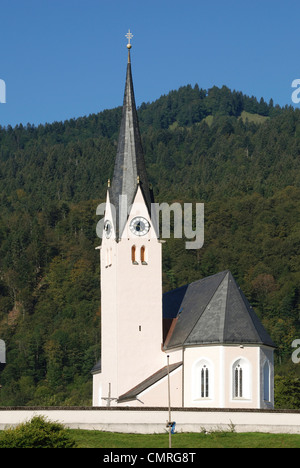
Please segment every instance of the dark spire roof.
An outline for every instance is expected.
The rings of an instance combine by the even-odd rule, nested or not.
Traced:
[[[174,318],[173,322],[165,341],[164,348],[167,349],[184,346],[215,344],[255,344],[276,347],[261,323],[248,301],[232,276],[229,270],[217,274],[200,280],[178,289],[165,294],[163,298],[163,309],[165,318]]]
[[[130,56],[130,51],[128,51],[128,61],[121,123],[113,177],[110,190],[110,202],[116,207],[116,234],[117,238],[121,237],[127,218],[127,211],[121,215],[122,222],[119,226],[119,215],[121,210],[119,197],[123,195],[127,195],[127,207],[132,204],[139,184],[140,186],[150,215],[151,209],[152,195],[149,186],[141,141],[133,87]]]

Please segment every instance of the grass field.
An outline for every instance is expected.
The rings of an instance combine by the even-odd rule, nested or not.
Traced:
[[[184,449],[187,448],[300,448],[300,435],[294,434],[243,433],[227,432],[220,432],[216,431],[208,434],[200,433],[180,433],[172,435],[172,448]],[[73,439],[77,442],[78,448],[138,448],[161,448],[169,449],[169,438],[168,434],[149,434],[151,435],[137,434],[109,433],[106,432],[83,430],[70,430]]]

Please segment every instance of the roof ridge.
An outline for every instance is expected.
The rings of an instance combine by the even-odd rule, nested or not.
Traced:
[[[266,333],[272,342],[272,340],[269,336],[269,335],[265,329],[259,318],[252,307],[244,293],[237,283],[236,283],[239,288],[239,292],[242,299],[247,309],[248,315],[251,322],[252,328],[253,328],[255,332],[257,337],[263,342],[263,337],[261,336],[261,332]],[[259,326],[260,330],[257,330]],[[273,345],[275,346],[274,342]]]
[[[249,302],[246,298],[241,289],[239,285],[231,273],[231,277],[230,281],[234,280],[233,281],[245,307],[247,312],[247,316],[249,317],[252,330],[258,339],[260,339],[261,338],[258,333],[256,328],[253,322],[252,316],[248,313],[249,311],[248,305],[250,308],[252,307]],[[224,331],[225,333],[225,328]]]
[[[231,273],[230,272],[231,276],[230,281],[232,281],[234,287],[237,293],[239,298],[242,302],[245,309],[244,313],[248,319],[248,324],[251,328],[251,334],[253,334],[255,338],[256,343],[266,344],[270,345],[275,346],[267,331],[265,329],[250,303],[239,285]],[[224,335],[227,330],[224,326]],[[228,291],[231,289],[228,287]],[[232,289],[231,293],[234,291]]]
[[[229,291],[229,281],[230,275],[233,277],[230,271],[228,270],[226,277],[224,279],[227,277],[227,287],[226,298],[225,305],[224,320],[223,325],[222,342],[226,341],[225,340],[225,333],[227,317],[227,312],[226,314],[228,301]]]
[[[189,337],[192,333],[196,326],[199,322],[201,318],[207,309],[209,305],[212,301],[220,287],[224,280],[225,280],[226,276],[228,273],[227,271],[219,272],[223,274],[225,274],[224,275],[217,286],[216,287],[214,291],[206,305],[203,309],[202,313],[201,314],[198,318],[193,326],[190,331],[185,340],[185,342],[187,341]],[[213,275],[211,276],[215,276],[217,275]],[[209,277],[208,277],[206,278],[211,278]]]

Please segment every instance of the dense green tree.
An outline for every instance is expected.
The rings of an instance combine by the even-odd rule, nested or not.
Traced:
[[[121,112],[121,107],[77,119],[36,126],[28,124],[0,129],[0,336],[7,341],[7,366],[0,376],[0,405],[91,404],[91,369],[99,357],[100,345],[100,323],[99,257],[95,248],[100,242],[96,234],[96,206],[104,201],[108,179],[112,178]],[[294,368],[297,379],[297,365],[291,363],[291,342],[300,336],[300,259],[300,205],[300,110],[276,105],[230,90],[226,86],[204,90],[197,85],[180,87],[152,103],[143,103],[138,110],[142,138],[149,176],[157,202],[203,202],[205,206],[205,239],[203,248],[199,251],[185,250],[185,239],[169,239],[163,246],[163,287],[166,291],[225,269],[230,269],[278,346],[276,353],[276,371],[284,379]],[[282,382],[279,378],[277,400],[281,406],[286,405]],[[300,407],[295,396],[292,407]],[[297,381],[290,388],[297,392]]]

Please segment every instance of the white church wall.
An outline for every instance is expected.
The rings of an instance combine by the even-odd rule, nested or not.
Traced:
[[[200,346],[196,347],[185,348],[184,355],[184,407],[219,407],[222,396],[220,393],[220,389],[222,389],[222,377],[220,363],[220,356],[222,351],[222,347],[212,346]],[[209,378],[208,387],[208,393],[201,397],[201,371],[203,365],[207,365]]]
[[[101,374],[94,374],[93,377],[93,387],[92,402],[93,406],[105,406],[104,402],[102,399],[102,389]]]
[[[148,260],[148,265],[142,265],[139,261],[138,265],[132,265],[130,252],[133,240],[122,239],[118,247],[118,265],[119,283],[117,287],[117,297],[119,314],[118,325],[118,391],[119,395],[126,392],[157,371],[165,365],[164,355],[161,350],[162,338],[162,308],[161,299],[162,295],[161,276],[161,245],[157,240],[135,239],[134,241],[138,252],[145,243],[146,245]]]
[[[173,364],[184,361],[183,360],[183,352],[184,352],[182,348],[176,348],[178,349],[167,350],[169,351],[165,352],[165,364],[163,365],[167,365],[167,356],[169,356],[169,363],[172,364]]]
[[[259,408],[259,346],[250,346],[242,345],[240,346],[226,346],[224,364],[226,370],[225,397],[225,408],[235,408],[239,407],[248,408]],[[235,395],[235,369],[238,364],[242,370],[242,395]]]
[[[28,421],[34,416],[43,415],[50,420],[59,422],[70,428],[77,429],[96,430],[129,433],[166,433],[166,423],[168,416],[168,407],[157,409],[145,407],[139,409],[135,408],[94,408],[90,407],[76,408],[62,408],[52,407],[46,408],[30,407],[14,408],[0,408],[0,430]],[[189,409],[173,409],[171,413],[172,420],[176,422],[176,432],[200,432],[204,430],[230,430],[233,426],[236,432],[296,433],[300,434],[300,411],[248,410],[237,409],[233,410]]]
[[[217,345],[213,346],[202,346],[186,348],[184,352],[184,407],[214,408],[256,408],[267,407],[261,403],[262,398],[262,372],[260,360],[266,360],[265,354],[260,355],[260,347],[256,346],[228,346]],[[236,389],[235,370],[238,365],[241,371],[239,379],[240,388]],[[271,359],[272,351],[268,350],[268,358]],[[271,372],[270,379],[272,383],[273,374]],[[208,374],[208,380],[204,375]],[[209,387],[207,390],[202,387]],[[273,407],[270,403],[269,407]]]

